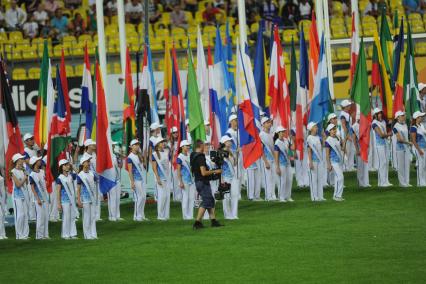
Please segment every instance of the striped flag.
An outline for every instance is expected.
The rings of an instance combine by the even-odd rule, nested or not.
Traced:
[[[11,167],[10,161],[12,160],[12,156],[17,153],[23,153],[24,147],[22,142],[18,119],[13,102],[11,90],[7,77],[4,62],[0,59],[0,169],[9,174]],[[13,189],[13,184],[10,175],[6,174],[5,179],[9,193],[11,193]]]
[[[203,116],[205,119],[209,119],[210,108],[209,97],[208,74],[208,69],[206,64],[206,60],[205,56],[204,49],[200,27],[198,25],[197,30],[197,61],[196,72],[199,91],[201,98],[201,103]]]
[[[35,119],[34,130],[34,134],[35,142],[42,147],[47,143],[50,124],[49,123],[51,117],[53,113],[53,96],[54,92],[52,79],[51,74],[51,68],[50,61],[48,53],[47,41],[45,41],[44,44],[43,56],[41,66],[39,85],[37,101],[36,115]]]
[[[264,42],[263,37],[263,33],[265,29],[265,24],[263,20],[260,21],[259,29],[257,35],[257,39],[255,55],[254,62],[254,78],[256,86],[256,90],[261,110],[268,114],[269,112],[270,97],[266,95],[268,93],[267,89],[268,85],[266,82],[268,81],[268,73],[266,61],[266,55]]]
[[[404,111],[404,98],[403,100],[404,93],[403,89],[404,73],[404,34],[403,19],[401,19],[400,31],[398,36],[394,55],[393,70],[393,80],[395,83],[395,90],[393,112],[393,116],[398,111]]]
[[[70,104],[68,84],[67,78],[65,60],[64,51],[62,48],[61,58],[60,69],[61,79],[61,83],[63,91],[65,102],[67,116],[67,120],[71,123],[72,118],[71,113]]]
[[[84,60],[82,81],[82,85],[81,112],[85,113],[85,117],[86,137],[89,138],[91,137],[94,123],[95,116],[94,99],[92,78],[90,68],[90,64],[87,46],[87,43],[84,50]]]
[[[208,46],[208,77],[210,105],[210,117],[209,117],[211,129],[211,143],[213,147],[217,148],[219,145],[219,141],[221,137],[223,132],[221,130],[221,111],[219,103],[219,98],[216,85],[217,85],[217,81],[215,81],[215,65],[214,67],[210,46]]]
[[[160,122],[158,112],[157,97],[156,95],[155,82],[152,64],[152,60],[151,51],[149,44],[145,44],[144,49],[143,64],[141,80],[141,89],[146,90],[148,94],[150,99],[151,119],[151,123],[157,122],[158,123]]]
[[[61,156],[66,149],[70,140],[70,123],[67,118],[66,101],[64,94],[64,89],[62,85],[63,80],[58,67],[57,66],[56,81],[57,90],[54,105],[54,109],[52,119],[50,123],[50,130],[49,134],[46,172],[46,182],[49,194],[52,190],[52,182],[59,176],[58,167],[58,163]]]
[[[391,66],[392,62],[393,42],[392,37],[388,23],[386,15],[385,7],[383,7],[381,13],[380,35],[380,41],[383,59],[384,65],[388,74],[390,77],[388,78],[392,78],[392,71]]]
[[[134,102],[135,96],[133,86],[130,56],[128,46],[126,49],[126,54],[125,77],[125,81],[123,109],[123,145],[126,146],[126,150],[129,147],[131,140],[136,138],[135,112]]]
[[[172,112],[171,108],[172,104],[171,99],[171,95],[172,73],[172,65],[170,53],[170,47],[169,38],[167,37],[165,41],[164,65],[164,75],[163,94],[166,104],[165,124],[167,125],[167,134],[169,135],[171,134],[171,130],[173,123]]]
[[[96,81],[97,111],[96,109],[97,117],[97,127],[96,140],[97,144],[96,155],[96,171],[99,175],[99,184],[101,192],[104,194],[108,193],[116,184],[116,173],[113,164],[112,143],[110,133],[110,129],[108,117],[108,112],[105,95],[104,86],[100,70],[99,62],[96,62],[95,75],[96,73]]]
[[[355,12],[352,12],[352,28],[351,47],[351,51],[350,70],[350,84],[352,85],[353,76],[354,76],[357,63],[357,61],[359,50],[359,37],[358,32],[356,29],[356,21],[355,16],[356,18]]]
[[[309,86],[309,94],[307,102],[308,108],[308,112],[310,111],[310,107],[312,99],[314,94],[315,80],[317,72],[319,61],[319,39],[317,29],[315,13],[312,13],[312,19],[311,26],[309,34]]]
[[[414,50],[414,45],[412,40],[410,24],[408,24],[407,44],[406,59],[405,57],[404,79],[403,83],[404,89],[404,95],[405,109],[407,120],[411,119],[414,112],[419,111],[419,94],[417,78],[417,72],[415,63]]]

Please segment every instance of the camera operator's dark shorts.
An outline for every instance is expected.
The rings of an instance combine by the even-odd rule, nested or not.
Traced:
[[[215,200],[212,194],[211,188],[209,182],[197,181],[195,183],[197,192],[201,197],[202,201],[200,206],[203,208],[207,209],[214,208],[215,206]]]

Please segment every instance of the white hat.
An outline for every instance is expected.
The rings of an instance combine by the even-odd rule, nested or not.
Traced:
[[[58,164],[60,168],[63,164],[64,165],[69,163],[69,161],[65,159],[61,159]]]
[[[186,119],[185,121],[185,125],[188,125],[189,123],[189,119]]]
[[[31,157],[29,162],[30,166],[34,165],[36,162],[42,159],[42,157],[38,157],[34,156],[32,157]]]
[[[152,123],[150,126],[150,130],[155,130],[162,127],[162,125],[156,122]]]
[[[180,147],[189,146],[192,144],[187,140],[182,140],[180,143]]]
[[[333,129],[336,128],[336,125],[332,124],[329,124],[326,129],[327,132],[329,132]]]
[[[421,111],[416,111],[415,113],[414,111],[413,118],[413,119],[417,119],[418,118],[426,115],[426,113],[420,112]]]
[[[337,118],[337,115],[334,113],[330,113],[327,118],[328,123],[331,119]]]
[[[237,115],[233,114],[231,114],[228,120],[229,123],[234,120],[237,119]]]
[[[262,117],[261,120],[261,125],[262,125],[267,122],[270,121],[270,118],[265,116],[266,117]]]
[[[131,140],[131,141],[129,145],[130,146],[132,146],[136,144],[140,144],[140,141],[138,139],[135,139]]]
[[[282,132],[287,130],[287,129],[281,126],[279,126],[275,129],[275,133],[277,133]]]
[[[383,111],[381,110],[383,109],[377,108],[375,108],[373,111],[373,115],[375,115]]]
[[[85,139],[84,146],[87,147],[92,145],[96,145],[96,141],[95,143],[92,139],[87,139],[86,141]]]
[[[310,131],[311,131],[313,127],[317,125],[317,123],[313,122],[309,122],[307,126],[307,130]]]
[[[154,147],[155,147],[160,143],[166,140],[162,137],[161,136],[157,136],[159,137],[155,138],[154,143]]]
[[[29,133],[27,133],[23,136],[23,140],[25,141],[34,137],[34,135]]]
[[[422,83],[419,83],[418,86],[418,90],[421,91],[426,87],[426,84]]]
[[[18,160],[21,159],[25,159],[25,156],[19,153],[17,153],[13,155],[12,158],[13,163],[14,163]]]
[[[171,133],[175,133],[179,131],[178,130],[177,127],[173,126],[171,129]]]
[[[226,135],[225,135],[221,137],[220,142],[222,144],[226,143],[228,141],[232,141],[232,138]]]
[[[349,100],[346,99],[341,102],[341,106],[344,108],[351,105],[353,103]]]
[[[210,121],[208,120],[204,120],[204,124],[205,126],[210,125]]]
[[[401,116],[405,115],[405,112],[401,111],[397,111],[395,114],[395,118],[399,118],[397,117]]]
[[[85,162],[90,160],[92,157],[91,155],[85,153],[80,159],[80,165],[81,165]]]
[[[48,149],[48,143],[44,144],[44,145],[43,149],[47,151]]]

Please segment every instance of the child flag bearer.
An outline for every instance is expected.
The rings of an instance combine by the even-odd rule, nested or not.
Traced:
[[[318,127],[315,122],[310,122],[307,127],[309,134],[307,138],[308,156],[309,166],[309,179],[311,194],[311,201],[325,201],[323,194],[323,177],[320,175],[326,172],[320,168],[323,167],[323,154],[321,141],[318,135]]]
[[[146,220],[144,210],[146,199],[146,189],[143,180],[144,173],[143,160],[140,149],[140,143],[137,139],[133,139],[130,143],[131,150],[127,158],[127,162],[129,175],[131,184],[131,188],[133,192],[134,198],[134,221],[140,222],[141,221]]]
[[[36,212],[36,239],[49,239],[48,228],[49,217],[48,202],[48,196],[45,179],[45,172],[41,168],[42,158],[34,156],[30,158],[29,163],[32,171],[29,177],[29,180],[33,194]]]
[[[289,139],[285,137],[287,134],[287,130],[279,125],[275,131],[278,136],[275,142],[274,150],[275,164],[276,168],[277,180],[279,181],[278,185],[278,189],[279,200],[282,202],[292,202],[294,201],[291,197],[292,184],[293,180],[293,173],[292,173],[289,155],[290,148],[294,149],[294,148]]]
[[[24,158],[26,157],[18,153],[12,156],[12,160],[14,167],[11,171],[12,178],[13,184],[13,198],[15,225],[16,239],[21,239],[25,240],[29,238],[29,227],[28,222],[29,216],[27,203],[25,199],[27,194],[23,193],[27,190],[27,185],[28,179],[25,173],[24,168]]]
[[[189,154],[190,150],[190,142],[186,140],[182,140],[180,144],[180,152],[177,159],[177,174],[179,181],[179,187],[182,191],[182,212],[184,220],[193,220],[193,212],[195,197],[195,185],[192,176],[190,166]]]
[[[426,186],[426,160],[425,156],[426,150],[426,130],[424,124],[423,125],[424,118],[426,114],[424,112],[416,111],[413,115],[413,120],[412,125],[410,130],[411,140],[413,144],[417,162],[417,186],[422,186],[422,187]]]
[[[334,193],[333,200],[338,201],[343,201],[344,199],[342,198],[344,183],[344,178],[342,165],[343,163],[343,154],[341,146],[341,142],[337,136],[336,137],[337,131],[336,125],[330,123],[327,127],[328,136],[325,142],[326,152],[327,167],[329,172],[333,171],[335,175],[334,180]]]

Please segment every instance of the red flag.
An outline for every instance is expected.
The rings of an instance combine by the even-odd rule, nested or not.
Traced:
[[[66,72],[66,68],[64,56],[64,50],[62,49],[61,61],[60,65],[60,69],[61,83],[64,97],[65,101],[66,111],[67,114],[66,117],[69,122],[71,122],[70,100],[69,98],[68,85]]]
[[[312,19],[311,26],[309,34],[309,87],[309,93],[307,103],[307,117],[309,117],[310,107],[314,92],[314,84],[317,71],[319,62],[319,41],[316,23],[315,13],[313,11],[312,15]]]

